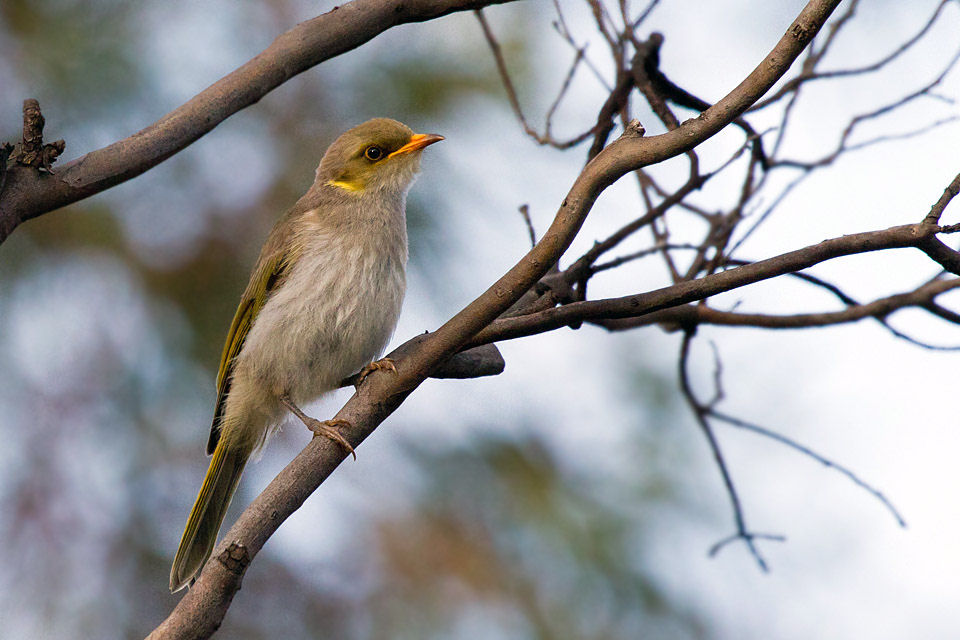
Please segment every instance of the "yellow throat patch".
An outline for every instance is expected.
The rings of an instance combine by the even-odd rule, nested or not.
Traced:
[[[358,193],[364,191],[365,185],[359,180],[353,182],[342,180],[331,180],[326,183],[327,185],[336,187],[352,193]]]

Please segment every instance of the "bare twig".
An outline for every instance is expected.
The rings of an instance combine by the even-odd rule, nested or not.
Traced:
[[[578,145],[590,137],[595,130],[591,129],[568,140],[555,140],[551,133],[553,116],[569,87],[578,66],[584,58],[584,49],[577,49],[577,54],[565,78],[558,94],[548,110],[546,120],[545,131],[542,135],[528,122],[520,104],[518,96],[499,43],[481,10],[474,11],[485,38],[493,55],[498,72],[507,95],[510,106],[524,131],[527,135],[541,145],[548,145],[558,149],[565,149]]]
[[[553,5],[557,15],[557,20],[553,22],[553,27],[565,42],[571,47],[583,58],[584,62],[593,75],[608,92],[612,91],[612,87],[606,80],[601,72],[586,54],[586,45],[581,45],[576,42],[568,25],[558,0],[553,0]]]
[[[660,243],[655,243],[654,246],[615,258],[607,262],[593,266],[590,271],[594,274],[613,269],[628,263],[662,251],[683,250],[696,250],[700,247],[692,244]]]
[[[859,148],[863,148],[888,139],[897,139],[897,136],[905,137],[926,131],[933,127],[954,121],[956,117],[945,118],[924,126],[916,133],[898,134],[891,136],[883,136],[855,144],[850,144],[849,140],[861,124],[891,113],[923,97],[930,97],[933,89],[940,85],[960,60],[960,48],[958,48],[941,70],[939,74],[925,85],[914,91],[873,110],[854,116],[848,123],[842,132],[834,149],[831,153],[816,160],[807,162],[780,160],[775,163],[781,166],[790,166],[807,170],[830,165],[838,159],[844,152]]]
[[[713,174],[698,175],[694,180],[688,182],[641,217],[625,225],[602,241],[596,243],[567,269],[567,277],[572,280],[582,277],[599,257],[613,249],[634,233],[665,214],[671,207],[679,203],[690,193],[700,188]]]
[[[506,90],[509,103],[515,115],[528,135],[543,145],[547,142],[537,131],[530,126],[519,103],[516,91],[499,44],[481,10],[475,10],[474,14],[481,28],[485,38],[492,53],[503,85]]]
[[[851,151],[861,150],[877,144],[908,139],[922,135],[950,123],[960,120],[960,116],[955,115],[939,119],[912,129],[896,133],[876,136],[860,142],[847,145],[846,150]]]
[[[710,555],[714,555],[726,544],[734,540],[742,540],[762,571],[769,571],[767,564],[755,542],[757,539],[782,540],[782,536],[753,533],[748,529],[740,499],[722,451],[707,417],[712,405],[699,403],[690,384],[688,368],[690,347],[693,335],[691,332],[685,332],[681,344],[679,362],[679,376],[681,391],[691,410],[707,442],[723,481],[733,512],[734,522],[736,531],[732,536],[717,543],[710,550]],[[723,396],[718,389],[714,397],[714,402]]]
[[[649,16],[659,3],[661,0],[650,0],[647,6],[631,24],[631,31],[635,31]]]
[[[907,524],[904,518],[896,508],[882,492],[864,481],[852,471],[845,467],[786,436],[777,432],[718,411],[712,407],[710,413],[711,417],[738,428],[753,432],[785,445],[816,461],[826,467],[834,469],[845,476],[857,486],[868,492],[886,508],[894,518],[898,525],[905,528]]]
[[[517,208],[525,223],[529,236],[531,247],[536,246],[537,240],[536,233],[530,214],[528,204],[524,204]]]
[[[878,71],[897,59],[909,50],[929,32],[941,14],[944,7],[954,0],[941,0],[934,12],[920,30],[896,48],[875,62],[864,66],[820,72],[806,69],[786,83],[772,95],[753,106],[750,111],[758,111],[779,101],[787,94],[795,92],[800,85],[811,81],[842,78],[871,73]]]

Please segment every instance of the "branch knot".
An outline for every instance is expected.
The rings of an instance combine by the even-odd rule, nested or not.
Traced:
[[[627,125],[621,137],[624,138],[637,138],[645,136],[645,129],[639,120],[633,118]]]
[[[42,137],[45,120],[40,109],[39,102],[35,99],[25,99],[23,105],[23,126],[22,141],[16,145],[9,157],[10,160],[19,165],[32,167],[40,171],[53,173],[51,166],[63,152],[65,148],[65,141],[61,139],[44,145]]]
[[[247,548],[243,545],[233,541],[222,553],[217,556],[217,560],[229,571],[237,576],[241,576],[251,561]]]

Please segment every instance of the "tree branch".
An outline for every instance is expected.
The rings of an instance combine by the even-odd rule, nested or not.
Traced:
[[[795,271],[838,257],[886,249],[927,246],[940,227],[920,223],[843,236],[774,257],[649,292],[603,300],[576,302],[526,315],[497,320],[473,338],[469,344],[476,345],[521,337],[568,325],[573,322],[598,319],[629,318],[699,300],[733,289]]]
[[[778,329],[802,329],[831,326],[855,322],[867,318],[884,319],[895,311],[909,307],[924,307],[929,304],[940,294],[960,287],[960,278],[945,280],[934,280],[914,290],[881,298],[868,303],[850,306],[843,310],[779,315],[763,313],[748,313],[718,310],[701,304],[691,304],[673,307],[620,322],[616,320],[601,324],[606,328],[618,330],[666,322],[692,327],[703,324]]]
[[[33,168],[12,166],[6,174],[6,183],[0,195],[0,244],[22,222],[93,195],[139,175],[190,145],[233,114],[255,103],[284,82],[320,63],[358,47],[390,28],[401,24],[426,21],[456,12],[476,9],[515,0],[353,0],[322,15],[299,24],[279,36],[261,53],[184,104],[141,131],[101,149],[86,154],[60,167],[55,175],[41,175]]]
[[[721,412],[712,407],[708,410],[710,417],[737,428],[763,436],[797,451],[824,466],[835,470],[846,477],[857,486],[869,493],[881,503],[893,517],[901,528],[907,528],[907,523],[904,517],[885,494],[875,487],[862,479],[855,473],[846,467],[783,434],[761,426]]]

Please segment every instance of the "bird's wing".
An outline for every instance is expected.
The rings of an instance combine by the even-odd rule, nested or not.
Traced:
[[[286,251],[278,250],[264,256],[259,267],[253,275],[243,295],[230,327],[222,353],[217,379],[217,387],[218,391],[216,407],[207,448],[208,455],[212,454],[220,437],[221,423],[231,383],[232,368],[236,357],[240,352],[249,331],[272,291],[276,289],[288,270],[289,258]]]

